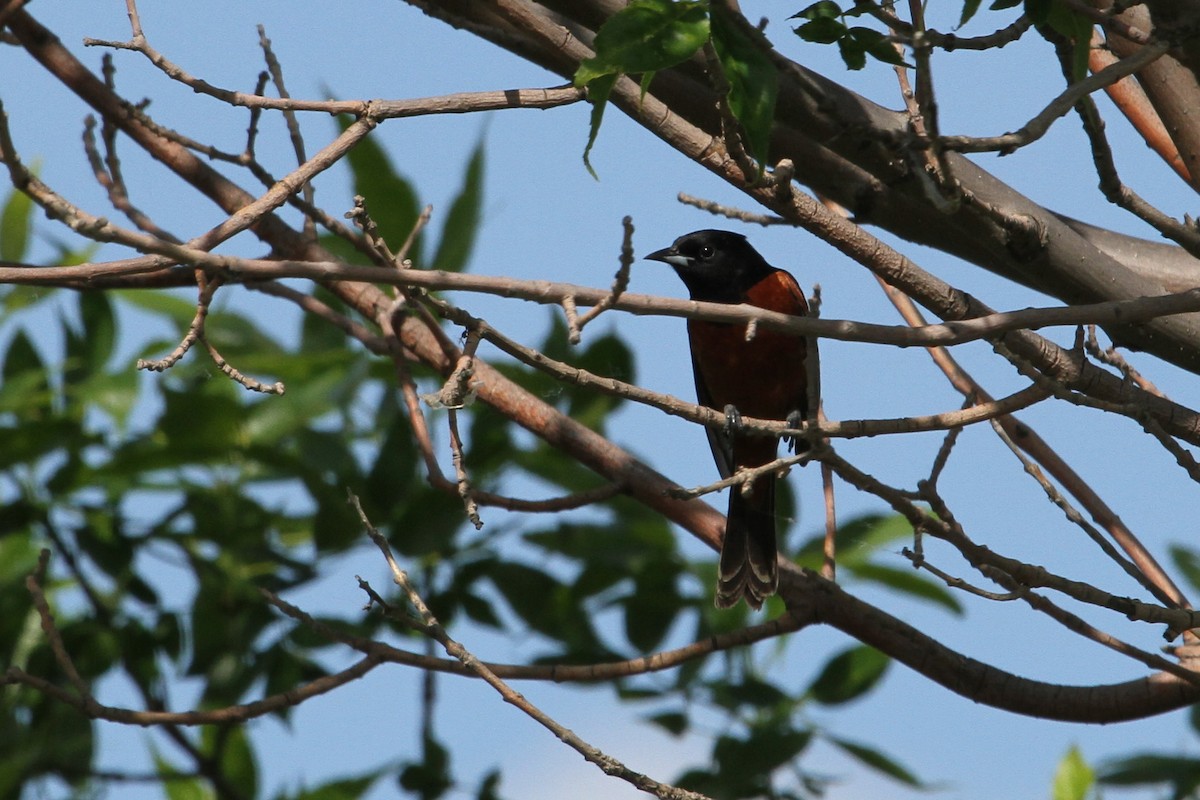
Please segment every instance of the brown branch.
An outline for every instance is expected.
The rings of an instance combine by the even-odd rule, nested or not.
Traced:
[[[1197,695],[1175,679],[1158,677],[1105,687],[1064,687],[1021,681],[954,653],[893,618],[845,594],[830,584],[814,583],[786,569],[783,590],[792,606],[816,605],[825,620],[921,669],[930,677],[982,701],[1030,714],[1046,708],[1063,717],[1082,719],[1115,719],[1148,714],[1194,700]],[[702,504],[674,502],[661,493],[667,481],[594,433],[560,415],[481,364],[484,385],[480,398],[605,476],[629,479],[629,493],[686,527],[711,545],[720,534],[720,516]],[[136,141],[231,213],[253,199],[135,119],[121,118],[119,103],[109,109]],[[20,14],[14,27],[31,53],[90,103],[108,108],[112,99],[87,79],[89,73],[26,15]],[[451,367],[441,343],[422,324],[407,320],[398,333],[407,348],[428,364],[446,375]],[[254,230],[282,254],[301,253],[312,258],[314,251],[273,216],[267,215]],[[339,296],[370,318],[386,300],[373,287],[354,284],[334,284]],[[616,100],[630,110],[636,105],[637,87],[620,84]],[[573,42],[557,27],[549,33],[558,37],[564,58],[573,58]],[[669,118],[656,98],[648,96],[644,110],[661,121]],[[921,294],[926,301],[940,305],[945,296],[938,296],[935,283],[932,292]],[[544,34],[538,23],[530,26],[527,43]],[[667,130],[689,137],[692,132],[671,123]],[[1097,391],[1110,391],[1114,383],[1099,379]],[[699,143],[702,136],[687,140],[685,152]],[[1054,350],[1046,348],[1040,355],[1052,361]],[[969,302],[962,303],[961,310],[972,308]],[[1076,377],[1095,377],[1086,371]]]
[[[791,226],[791,221],[776,215],[768,215],[728,206],[681,192],[676,196],[679,202],[708,212],[751,224],[757,224],[763,227],[778,225]],[[786,183],[791,181],[780,174],[778,164],[774,174],[778,183]]]
[[[217,349],[211,344],[206,335],[201,334],[200,340],[217,368],[224,374],[232,380],[248,390],[265,394],[282,395],[287,391],[284,383],[279,381],[272,384],[266,384],[245,375],[226,361]]]
[[[498,676],[510,680],[547,681],[557,683],[611,682],[616,679],[665,671],[712,654],[746,646],[800,630],[813,621],[786,613],[779,618],[755,625],[709,636],[679,648],[621,661],[586,664],[551,664],[529,665],[486,662],[489,669]],[[361,653],[375,657],[382,661],[465,677],[479,677],[458,660],[435,657],[394,647],[385,643],[351,634],[328,625],[266,590],[260,590],[265,599],[284,614],[309,628],[327,640],[343,644]],[[371,601],[387,606],[376,594]],[[416,629],[422,629],[422,623],[412,620]]]
[[[469,394],[468,383],[474,371],[473,365],[480,338],[476,331],[468,331],[467,339],[459,365],[447,380],[440,397],[448,411],[448,423],[453,466],[455,471],[457,493],[463,502],[465,511],[469,520],[477,531],[483,527],[473,495],[471,483],[467,472],[463,447],[458,425],[458,410],[474,396]],[[447,389],[453,385],[453,397],[449,396]]]
[[[1126,597],[1119,597],[1082,582],[1057,575],[1042,567],[1021,562],[974,543],[952,519],[948,520],[944,507],[935,508],[936,515],[919,508],[901,492],[884,484],[850,464],[830,450],[821,454],[822,463],[827,463],[845,481],[884,500],[917,527],[953,546],[973,566],[982,572],[988,569],[998,570],[1011,577],[1015,583],[1028,588],[1051,588],[1079,602],[1119,612],[1131,620],[1166,625],[1169,631],[1189,630],[1196,626],[1197,614],[1189,610],[1164,607]],[[930,502],[936,502],[936,496],[928,496]],[[1200,687],[1200,674],[1194,679]]]
[[[264,26],[260,23],[257,27],[260,44],[271,80],[281,98],[289,100],[290,96],[285,85],[282,66],[275,55],[270,40],[266,35]],[[286,109],[282,112],[295,155],[297,164],[304,164],[307,160],[305,144],[295,110]],[[314,203],[315,189],[311,183],[305,183],[302,191],[304,202],[310,206]],[[304,215],[304,233],[315,241],[316,232],[313,217]],[[252,153],[253,140],[248,138],[247,153]],[[251,136],[256,129],[252,121]],[[261,109],[252,109],[252,115]]]
[[[1085,344],[1086,352],[1094,358],[1119,370],[1125,379],[1131,381],[1144,391],[1162,398],[1168,398],[1157,386],[1136,369],[1112,346],[1106,349],[1102,349],[1097,338],[1095,325],[1088,325],[1087,330],[1087,337]]]
[[[626,293],[611,302],[611,308],[637,315],[658,315],[742,324],[754,323],[775,330],[851,342],[913,346],[949,346],[1047,327],[1139,323],[1167,316],[1200,311],[1200,288],[1162,295],[1082,305],[1030,308],[1003,312],[983,311],[977,316],[936,324],[912,327],[784,315],[753,306],[709,303]],[[219,255],[146,238],[130,244],[158,251],[181,262],[194,263],[215,271],[232,273],[229,280],[260,281],[302,277],[319,282],[338,281],[367,282],[428,289],[476,292],[558,306],[569,296],[579,305],[592,306],[610,299],[613,291],[557,282],[427,270],[403,270],[393,275],[373,267],[328,260],[311,261],[250,259]],[[85,287],[126,275],[140,276],[157,267],[141,258],[113,262],[64,267],[0,267],[0,283]],[[81,212],[79,218],[84,226],[96,218]]]
[[[475,488],[471,488],[471,496],[480,506],[491,506],[513,511],[538,513],[543,512],[558,512],[576,509],[587,505],[602,502],[624,492],[625,488],[618,484],[608,484],[596,488],[566,495],[538,500],[509,497]]]
[[[83,139],[85,151],[97,181],[105,191],[112,206],[120,211],[140,230],[159,239],[179,243],[181,240],[159,226],[146,214],[132,203],[120,167],[115,148],[115,139],[110,125],[104,124],[105,157],[101,157],[96,142],[94,133],[95,119],[90,114],[85,120]]]
[[[1163,603],[1179,607],[1190,607],[1182,592],[1152,554],[1123,522],[1113,509],[1030,426],[1010,416],[996,418],[1011,439],[1050,473],[1056,481],[1078,500],[1096,522],[1104,529],[1137,566],[1141,584]],[[965,396],[986,400],[991,396],[942,348],[930,348],[928,352],[954,388]],[[911,325],[923,325],[925,320],[908,296],[879,279],[880,285],[903,318]]]
[[[31,597],[38,614],[42,630],[50,646],[56,661],[76,691],[77,699],[80,703],[92,703],[92,695],[90,689],[78,671],[66,647],[44,593],[42,586],[45,580],[50,554],[48,549],[43,548],[40,552],[35,570],[26,577],[25,586]]]
[[[915,568],[925,570],[944,582],[947,587],[960,590],[972,595],[994,602],[1008,602],[1018,599],[1029,591],[1024,587],[1020,587],[1010,592],[1004,594],[989,591],[973,585],[961,577],[954,576],[935,566],[919,551],[902,548],[901,554],[909,560]]]
[[[815,605],[818,619],[888,654],[921,675],[970,700],[1007,711],[1042,718],[1076,722],[1110,722],[1143,718],[1194,703],[1200,696],[1200,690],[1194,682],[1164,671],[1139,679],[1117,684],[1077,686],[1045,682],[1020,677],[949,650],[939,642],[892,616],[846,593],[838,585],[812,577],[799,586],[783,590],[790,607],[794,603]]]
[[[821,464],[821,473],[825,515],[825,532],[823,546],[823,559],[820,573],[822,578],[832,581],[836,580],[836,538],[837,528],[836,509],[832,470],[826,464]]]
[[[1081,618],[1064,610],[1045,597],[1036,592],[1028,591],[1018,585],[1016,592],[1033,608],[1047,615],[1071,631],[1118,653],[1138,661],[1165,674],[1169,674],[1193,684],[1200,683],[1200,675],[1193,671],[1160,655],[1151,653],[1121,640],[1091,625]],[[1017,585],[1007,576],[997,572],[995,579],[1006,585]]]
[[[712,427],[718,427],[726,424],[724,415],[716,410],[645,389],[610,377],[603,377],[551,358],[539,351],[516,342],[481,320],[461,310],[443,306],[442,310],[450,320],[470,329],[477,329],[482,337],[506,353],[529,365],[553,375],[558,379],[643,403],[670,414]],[[1050,390],[1035,385],[991,405],[931,415],[883,420],[861,420],[812,424],[807,421],[801,430],[789,428],[785,422],[744,417],[741,422],[746,431],[778,436],[833,437],[851,438],[896,433],[916,433],[984,421],[996,415],[1023,408],[1045,399]]]
[[[420,100],[388,100],[316,101],[286,97],[274,98],[243,93],[218,87],[192,75],[151,46],[140,25],[135,4],[129,3],[132,34],[131,39],[125,42],[84,38],[83,45],[129,50],[140,53],[172,80],[183,84],[197,93],[206,95],[232,106],[276,110],[288,112],[307,111],[368,117],[380,120],[430,114],[461,113],[508,108],[550,108],[584,100],[584,92],[572,86],[545,89],[458,93]]]
[[[42,678],[28,673],[14,666],[9,666],[0,679],[0,685],[13,684],[25,685],[72,707],[88,718],[140,726],[182,725],[187,726],[239,723],[284,709],[297,706],[314,697],[324,694],[363,676],[381,662],[372,656],[367,656],[347,669],[315,679],[299,686],[254,702],[210,710],[177,712],[131,709],[104,705],[90,698],[81,698]]]
[[[137,359],[136,369],[157,372],[163,372],[173,367],[192,347],[202,337],[206,318],[211,306],[211,302],[220,282],[216,280],[205,281],[202,274],[197,278],[200,285],[199,297],[197,301],[196,312],[183,338],[173,351],[163,358],[154,360]]]
[[[572,312],[567,309],[566,298],[564,298],[564,310],[567,310],[569,340],[574,344],[579,344],[582,329],[604,311],[612,306],[619,300],[628,287],[632,264],[635,259],[632,243],[634,229],[631,217],[625,216],[622,221],[623,229],[623,237],[618,269],[608,295],[594,304],[589,311],[572,322]]]
[[[661,783],[630,769],[616,759],[602,752],[559,723],[506,684],[499,676],[458,642],[450,637],[410,583],[405,573],[398,565],[385,538],[377,531],[366,517],[355,497],[351,499],[371,539],[381,551],[391,570],[394,582],[405,594],[425,625],[427,634],[439,643],[449,655],[457,659],[469,670],[496,690],[505,702],[512,704],[552,733],[560,740],[608,775],[617,777],[640,789],[665,800],[707,800],[705,796]]]
[[[1121,181],[1105,131],[1105,126],[1093,98],[1089,94],[1079,98],[1074,108],[1080,119],[1091,148],[1092,159],[1099,178],[1101,191],[1108,201],[1130,212],[1184,248],[1194,256],[1200,257],[1200,233],[1186,220],[1181,223],[1148,202]],[[1071,74],[1073,44],[1054,35],[1053,40],[1065,76]],[[1137,55],[1147,52],[1152,49],[1146,46]]]
[[[991,50],[1001,48],[1021,38],[1032,26],[1032,21],[1024,13],[1010,24],[991,33],[972,37],[961,37],[952,33],[944,33],[931,29],[925,29],[921,32],[928,44],[948,52],[956,50]],[[897,43],[910,43],[915,33],[914,26],[896,16],[892,11],[877,4],[868,2],[859,4],[855,9],[861,9],[891,28]]]
[[[1191,176],[1175,142],[1171,138],[1160,116],[1139,84],[1133,77],[1127,77],[1105,87],[1107,95],[1143,138],[1148,146],[1186,182],[1191,184]],[[1089,66],[1092,72],[1098,72],[1116,62],[1117,58],[1105,45],[1103,39],[1098,32],[1094,35],[1089,53]]]
[[[1071,85],[1035,116],[1014,132],[990,137],[944,136],[940,140],[944,148],[966,153],[999,151],[1002,155],[1008,154],[1041,138],[1056,120],[1068,114],[1076,104],[1091,94],[1135,73],[1163,55],[1170,47],[1169,42],[1157,42],[1142,48],[1135,54],[1122,59]]]
[[[1147,581],[1144,574],[1129,560],[1121,555],[1099,530],[1087,522],[1079,512],[1048,479],[1037,464],[1025,454],[1001,424],[995,419],[990,422],[1000,439],[1021,463],[1025,472],[1033,478],[1042,489],[1050,502],[1059,508],[1070,522],[1080,528],[1100,549],[1109,559],[1136,581],[1144,585]]]

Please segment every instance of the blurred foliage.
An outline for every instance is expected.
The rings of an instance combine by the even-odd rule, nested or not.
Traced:
[[[481,626],[522,640],[530,662],[583,664],[629,658],[735,629],[752,621],[745,608],[718,612],[710,602],[715,559],[688,560],[666,520],[625,496],[562,516],[504,517],[484,535],[466,523],[459,498],[429,486],[390,368],[317,317],[296,314],[294,330],[271,299],[217,304],[208,316],[207,334],[231,364],[261,380],[287,383],[283,397],[262,397],[233,384],[196,351],[163,375],[138,374],[131,364],[173,350],[195,313],[187,293],[125,291],[73,293],[0,286],[0,644],[7,663],[72,690],[46,643],[24,582],[43,547],[53,552],[45,591],[64,641],[85,681],[133,686],[142,707],[173,707],[181,680],[197,690],[198,708],[221,708],[287,690],[324,675],[346,652],[271,610],[258,590],[292,593],[321,578],[320,564],[363,545],[364,536],[345,496],[351,490],[412,572],[413,579],[445,626]],[[830,777],[805,765],[810,745],[819,740],[908,787],[925,786],[909,770],[868,744],[845,741],[806,711],[852,703],[880,685],[890,661],[868,646],[850,646],[798,682],[793,670],[767,670],[779,642],[710,656],[666,673],[614,681],[615,698],[638,709],[648,723],[670,733],[712,735],[711,757],[676,780],[715,797],[809,797],[821,794]],[[80,794],[104,789],[93,769],[103,727],[37,691],[10,685],[0,698],[0,797],[37,796],[61,780]],[[169,798],[264,797],[255,739],[244,728],[207,726],[146,738],[149,757]],[[600,478],[480,402],[462,411],[467,463],[477,488],[504,491],[519,483],[552,494],[595,488]],[[429,799],[467,791],[484,800],[500,798],[501,772],[490,772],[472,789],[455,777],[453,743],[424,730],[416,753],[381,753],[378,770],[270,795],[274,798],[357,798],[384,780],[411,796]],[[912,530],[896,516],[871,516],[847,522],[837,534],[843,576],[960,613],[953,596],[921,575],[874,562],[874,556]],[[470,156],[436,244],[427,230],[410,251],[415,264],[461,271],[470,259],[480,219],[485,161],[482,142]],[[418,193],[369,138],[348,159],[358,192],[389,241],[402,241],[419,216]],[[616,334],[595,335],[573,348],[559,314],[551,314],[541,349],[550,356],[624,381],[635,379],[634,353]],[[500,361],[501,372],[571,417],[601,433],[623,400],[562,383],[522,366]],[[13,195],[0,215],[5,257],[26,258],[32,231],[32,206]],[[323,622],[362,637],[415,635],[356,607]],[[792,547],[801,565],[819,566],[821,536]],[[362,257],[329,236],[322,243],[348,259]],[[91,254],[59,247],[62,263],[76,263]],[[415,367],[415,379],[433,388],[441,378]],[[790,513],[791,492],[780,484],[781,512]],[[340,310],[337,298],[316,287],[321,300]],[[150,341],[129,331],[159,331]],[[428,412],[436,432],[441,412]]]
[[[0,644],[5,662],[73,691],[47,644],[25,583],[43,547],[53,552],[45,590],[63,639],[85,681],[132,686],[143,707],[173,707],[174,689],[186,680],[203,709],[242,703],[319,678],[348,653],[270,609],[258,590],[293,593],[321,578],[320,565],[363,545],[361,526],[345,500],[351,490],[410,570],[410,576],[448,630],[484,628],[520,641],[531,663],[591,663],[630,658],[737,629],[753,621],[745,607],[720,612],[711,605],[715,558],[688,559],[666,521],[626,496],[561,516],[507,517],[485,508],[486,536],[467,524],[458,497],[430,488],[390,368],[315,316],[269,318],[279,310],[273,299],[217,305],[208,318],[207,333],[229,362],[260,379],[287,383],[284,397],[253,396],[225,378],[198,352],[163,375],[138,375],[131,364],[173,350],[195,313],[187,295],[145,291],[69,293],[0,285]],[[930,786],[874,745],[841,738],[826,720],[878,687],[889,671],[889,658],[865,645],[850,644],[799,678],[795,669],[769,669],[784,645],[770,642],[693,661],[671,671],[613,681],[613,696],[670,736],[703,736],[712,742],[706,761],[665,779],[717,798],[820,796],[834,778],[810,763],[817,742],[912,790]],[[704,0],[634,0],[605,24],[575,78],[594,102],[585,164],[615,80],[631,73],[646,87],[656,71],[678,64],[711,42],[730,86],[728,101],[753,156],[764,162],[776,98],[775,73],[748,33]],[[352,800],[382,783],[422,800],[467,794],[486,800],[501,798],[502,772],[491,771],[471,787],[455,776],[454,743],[422,729],[412,752],[380,752],[377,770],[272,792],[262,784],[256,740],[245,727],[207,726],[144,739],[168,798],[271,797],[275,800]],[[8,685],[0,696],[0,798],[44,796],[66,784],[78,796],[104,791],[95,760],[104,726],[32,689]],[[480,402],[461,411],[471,478],[479,489],[503,491],[531,485],[548,495],[595,488],[601,479]],[[867,585],[958,615],[963,609],[947,588],[883,555],[913,531],[895,514],[846,520],[837,533],[840,581]],[[1085,800],[1100,785],[1167,787],[1171,797],[1194,797],[1200,782],[1200,760],[1169,753],[1138,754],[1092,769],[1074,748],[1061,761],[1052,789],[1055,800]],[[469,157],[437,236],[427,227],[408,252],[416,266],[460,272],[469,265],[483,206],[486,159],[482,140]],[[421,195],[370,137],[351,150],[346,162],[382,237],[397,248],[419,218]],[[881,31],[861,24],[863,8],[820,0],[792,16],[804,41],[837,45],[848,68],[902,60]],[[602,434],[622,402],[506,361],[497,369],[561,411]],[[615,334],[591,335],[583,346],[570,347],[561,317],[551,313],[542,351],[598,374],[634,381],[635,353]],[[23,261],[36,231],[29,199],[13,192],[0,208],[0,260]],[[1081,42],[1082,19],[1059,0],[995,0],[992,10],[1021,5],[1040,24]],[[414,639],[414,633],[355,607],[323,622],[356,636]],[[787,545],[801,567],[820,568],[823,536]],[[1200,554],[1182,546],[1173,553],[1181,572],[1200,586]],[[361,262],[363,256],[328,234],[321,243],[340,258]],[[94,251],[57,244],[59,264],[81,263]],[[965,0],[960,24],[976,15],[982,0]],[[780,512],[791,514],[792,492],[780,484]],[[441,379],[414,367],[416,380],[435,387]],[[317,287],[321,300],[340,310],[337,299]],[[151,341],[129,330],[159,330]],[[442,412],[429,411],[436,432]]]
[[[1072,746],[1060,761],[1053,780],[1051,796],[1053,800],[1084,800],[1093,795],[1096,779],[1095,772],[1087,762],[1077,747]]]

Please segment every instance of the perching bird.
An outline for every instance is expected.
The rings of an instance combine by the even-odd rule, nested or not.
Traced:
[[[698,403],[725,413],[728,421],[725,429],[707,428],[709,443],[721,477],[729,477],[740,468],[760,466],[776,459],[778,440],[768,436],[753,436],[739,431],[740,416],[789,421],[794,427],[807,413],[806,339],[759,327],[748,340],[746,325],[689,320],[687,325]],[[687,287],[691,300],[735,304],[744,303],[787,314],[806,315],[809,309],[803,293],[792,275],[769,265],[741,234],[718,230],[701,230],[681,236],[670,246],[645,257],[671,265]],[[716,606],[731,607],[742,597],[756,610],[778,587],[774,476],[769,474],[754,480],[748,495],[740,486],[731,487],[725,534],[720,556]]]

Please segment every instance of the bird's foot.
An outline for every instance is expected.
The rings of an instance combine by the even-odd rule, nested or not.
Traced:
[[[734,405],[730,404],[724,407],[725,420],[724,429],[725,436],[731,436],[742,431],[744,425],[741,414]]]
[[[794,453],[801,453],[808,450],[808,443],[803,437],[795,435],[784,436],[788,451]],[[786,421],[788,427],[792,429],[797,429],[803,426],[805,419],[804,414],[797,409],[788,414]]]

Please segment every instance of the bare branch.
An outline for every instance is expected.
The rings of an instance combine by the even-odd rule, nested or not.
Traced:
[[[1055,121],[1070,112],[1077,103],[1089,95],[1133,74],[1163,55],[1170,47],[1169,42],[1157,42],[1144,47],[1135,54],[1122,59],[1068,87],[1043,110],[1015,132],[991,137],[943,136],[940,140],[944,148],[961,152],[984,152],[997,151],[1004,155],[1041,138]]]
[[[406,574],[397,564],[386,540],[371,524],[358,504],[357,498],[351,498],[371,539],[381,551],[391,570],[394,582],[402,589],[424,623],[428,634],[440,644],[448,654],[457,659],[468,669],[495,689],[505,701],[517,707],[605,773],[619,778],[642,790],[665,800],[707,800],[705,796],[661,783],[630,769],[614,758],[603,753],[560,724],[506,684],[500,677],[459,643],[450,637],[409,582]]]

